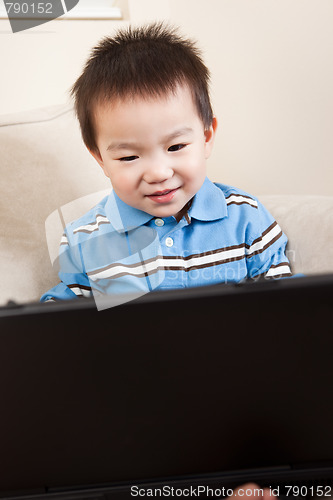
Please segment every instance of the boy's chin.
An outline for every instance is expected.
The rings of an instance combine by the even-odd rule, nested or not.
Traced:
[[[175,216],[181,211],[182,211],[184,207],[173,204],[169,206],[159,206],[155,209],[152,209],[149,213],[155,217],[161,218],[165,218]]]

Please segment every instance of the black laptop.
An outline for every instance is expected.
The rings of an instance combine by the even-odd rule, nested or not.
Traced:
[[[229,285],[219,285],[153,293],[98,312],[93,298],[44,304],[10,305],[0,310],[0,498],[116,499],[142,497],[181,497],[218,498],[226,495],[231,489],[248,481],[255,481],[286,497],[326,497],[332,493],[333,464],[333,274]]]

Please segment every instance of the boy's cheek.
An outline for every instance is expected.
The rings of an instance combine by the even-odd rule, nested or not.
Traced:
[[[111,182],[114,188],[116,188],[124,193],[126,193],[130,195],[135,187],[135,180],[132,175],[131,176],[129,172],[128,174],[115,174],[111,176]]]
[[[188,161],[186,165],[183,167],[182,171],[183,177],[189,180],[195,181],[199,178],[197,177],[205,176],[206,169],[206,165],[204,161],[199,161],[199,163],[197,159],[192,159],[192,161]]]

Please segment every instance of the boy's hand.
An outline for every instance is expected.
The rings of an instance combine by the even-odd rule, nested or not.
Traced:
[[[272,496],[271,492],[269,488],[261,488],[257,484],[253,483],[247,483],[235,489],[232,496],[228,497],[230,500],[243,499],[241,500],[254,498],[256,500],[272,500]],[[258,494],[258,491],[262,491],[262,494]]]

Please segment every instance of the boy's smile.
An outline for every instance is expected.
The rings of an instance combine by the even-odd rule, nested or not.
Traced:
[[[115,193],[127,204],[157,217],[179,216],[183,208],[200,189],[206,176],[206,161],[212,149],[217,123],[215,117],[210,128],[206,132],[197,111],[190,91],[187,86],[178,86],[176,91],[165,96],[124,98],[111,103],[97,105],[94,114],[96,141],[99,151],[91,153],[101,166],[106,176],[110,178]]]

